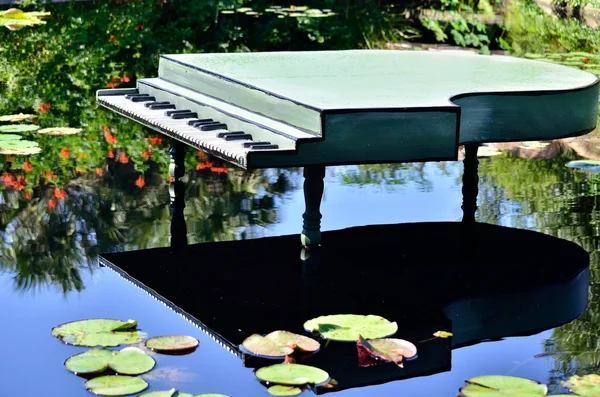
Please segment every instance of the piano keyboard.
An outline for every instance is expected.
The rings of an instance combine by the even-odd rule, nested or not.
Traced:
[[[279,145],[263,140],[254,141],[252,134],[242,131],[230,131],[226,123],[210,118],[203,118],[196,112],[190,109],[177,109],[175,105],[167,101],[160,101],[155,97],[149,94],[140,94],[136,92],[122,95],[110,95],[97,97],[100,104],[151,128],[216,156],[235,163],[245,168],[249,152],[265,151],[279,149]]]

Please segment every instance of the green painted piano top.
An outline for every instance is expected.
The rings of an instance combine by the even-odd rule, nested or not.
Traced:
[[[232,83],[251,88],[319,110],[393,108],[414,108],[448,106],[453,96],[466,93],[547,91],[580,89],[593,84],[598,80],[593,74],[555,64],[503,56],[485,56],[440,52],[422,52],[378,50],[350,50],[346,51],[284,52],[167,55],[163,57],[219,77]]]
[[[593,129],[596,125],[598,101],[598,78],[591,73],[551,63],[503,56],[486,56],[459,53],[376,50],[348,50],[340,51],[162,55],[159,64],[159,77],[163,80],[191,89],[250,112],[287,124],[319,137],[335,131],[347,132],[346,126],[358,117],[362,119],[387,117],[390,122],[385,126],[394,129],[402,125],[385,115],[422,111],[431,113],[452,112],[460,116],[459,142],[473,142],[523,140],[527,138],[548,139],[579,134]],[[427,128],[433,123],[442,124],[432,116],[421,128]],[[546,138],[541,132],[551,126]],[[446,125],[454,122],[446,119]],[[514,126],[506,125],[509,120]]]

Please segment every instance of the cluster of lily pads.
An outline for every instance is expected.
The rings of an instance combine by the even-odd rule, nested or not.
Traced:
[[[276,396],[291,396],[299,394],[308,386],[332,387],[337,384],[326,371],[312,366],[299,364],[295,362],[318,352],[321,346],[319,342],[313,338],[280,330],[264,335],[254,334],[245,339],[240,348],[244,353],[263,358],[284,359],[283,363],[262,367],[255,372],[256,377],[269,385],[268,392]],[[417,354],[417,349],[414,344],[405,340],[388,337],[396,333],[398,329],[397,324],[377,315],[362,315],[342,314],[317,317],[304,323],[304,329],[316,336],[329,341],[356,342],[359,366],[365,367],[385,363],[393,363],[401,367],[404,360],[414,358]]]
[[[64,364],[67,370],[88,379],[85,385],[86,389],[95,394],[109,396],[122,396],[143,392],[149,385],[145,380],[136,376],[151,371],[157,363],[150,354],[159,353],[167,354],[192,352],[199,344],[198,340],[189,336],[171,335],[148,338],[147,333],[137,330],[137,321],[133,320],[124,321],[109,319],[91,319],[71,322],[61,325],[52,329],[52,334],[64,343],[77,346],[93,347],[89,350],[72,356],[66,360]],[[165,391],[156,391],[142,394],[138,397],[229,397],[223,394],[202,394],[194,395],[173,389]],[[139,346],[130,346],[117,351],[106,348],[133,344],[139,344]]]
[[[292,17],[296,18],[301,17],[318,18],[329,17],[337,14],[328,9],[320,9],[310,8],[306,6],[294,6],[286,7],[274,5],[263,10],[265,12],[257,11],[249,7],[243,7],[235,9],[231,8],[221,10],[221,14],[235,14],[236,12],[250,16],[258,17],[264,14],[274,14],[279,18]]]
[[[21,138],[21,134],[32,132],[37,132],[38,134],[51,135],[69,135],[76,134],[82,131],[80,128],[58,127],[40,129],[40,126],[33,124],[13,124],[26,121],[30,121],[36,118],[36,115],[21,114],[15,115],[0,116],[0,122],[10,122],[12,124],[0,125],[0,155],[29,155],[41,153],[41,149],[37,142]]]
[[[600,396],[600,375],[593,374],[584,376],[572,376],[568,381],[563,382],[563,386],[567,387],[570,391],[577,394],[565,394],[547,395],[548,389],[545,384],[532,380],[524,378],[509,376],[502,376],[496,375],[475,377],[466,381],[466,385],[460,389],[461,396],[468,397],[503,397],[507,396],[522,397],[588,397],[596,397]]]

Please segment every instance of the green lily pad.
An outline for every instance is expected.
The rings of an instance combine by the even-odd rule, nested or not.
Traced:
[[[146,347],[155,351],[160,352],[173,352],[189,350],[196,348],[199,344],[198,340],[192,337],[188,336],[159,336],[157,337],[150,338],[145,342]]]
[[[39,130],[40,128],[39,126],[30,124],[20,124],[18,125],[6,125],[0,126],[0,132],[5,133],[17,133],[35,131]]]
[[[266,390],[272,395],[277,396],[294,396],[302,393],[302,389],[298,388],[299,387],[291,386],[275,385],[270,387]]]
[[[576,168],[583,169],[595,172],[599,172],[600,170],[600,161],[596,160],[579,160],[575,161],[567,162],[566,166],[572,168]]]
[[[291,364],[283,363],[261,368],[255,372],[255,376],[262,381],[268,382],[281,385],[294,386],[300,386],[308,384],[323,384],[329,380],[329,374],[321,369],[315,367],[299,364]]]
[[[52,329],[52,335],[60,339],[65,343],[80,346],[87,346],[91,347],[98,346],[117,346],[121,344],[129,344],[138,343],[147,337],[146,333],[137,331],[127,332],[121,331],[134,328],[138,323],[132,320],[126,322],[118,320],[106,319],[91,319],[67,323]]]
[[[323,338],[338,341],[356,341],[361,336],[367,339],[373,339],[386,337],[392,335],[397,332],[398,327],[396,322],[390,322],[386,319],[380,316],[374,315],[359,315],[346,314],[342,315],[336,315],[322,316],[308,321],[304,323],[304,328],[310,332],[319,332]]]
[[[155,367],[155,360],[140,349],[135,347],[129,347],[123,349],[117,353],[114,354],[111,359],[109,365],[112,370],[119,374],[128,375],[138,375],[149,371]]]
[[[103,372],[108,369],[113,352],[105,349],[92,349],[85,352],[72,356],[65,361],[65,365],[68,370],[76,374],[84,374],[88,375]]]
[[[82,130],[81,128],[59,127],[54,127],[52,128],[45,128],[38,131],[39,134],[54,135],[71,135],[76,134],[81,132]]]
[[[273,358],[282,358],[292,353],[296,350],[303,352],[312,353],[320,349],[320,343],[311,338],[286,331],[275,331],[265,336],[257,334],[252,335],[243,341],[242,346],[249,354],[257,356]]]
[[[109,396],[121,396],[138,393],[144,390],[148,387],[148,383],[141,378],[121,375],[109,375],[95,378],[88,380],[85,384],[86,389],[95,394]]]
[[[0,144],[4,141],[11,141],[16,140],[20,140],[23,138],[19,135],[11,134],[0,134]]]
[[[541,397],[546,396],[547,390],[547,385],[532,380],[518,377],[493,375],[491,376],[483,376],[472,378],[467,380],[467,385],[460,390],[461,394],[467,397],[501,397],[505,396],[522,397]]]
[[[142,394],[137,397],[194,397],[192,394],[181,392],[175,389],[170,389],[172,390],[164,391],[155,391]]]
[[[10,139],[0,141],[0,154],[9,155],[27,155],[40,153],[41,149],[37,143],[32,141],[24,140]]]
[[[0,122],[19,122],[27,120],[36,118],[38,116],[36,115],[19,113],[19,114],[10,115],[0,116]]]
[[[564,386],[568,388],[569,390],[582,396],[589,397],[600,397],[600,375],[590,374],[591,375],[579,376],[573,376],[566,382],[564,382]]]

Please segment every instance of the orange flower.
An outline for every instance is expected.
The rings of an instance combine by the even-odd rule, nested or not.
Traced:
[[[38,111],[41,113],[45,113],[51,108],[51,104],[47,103],[41,103],[38,108]]]
[[[586,63],[590,61],[590,58],[586,57],[584,57],[580,60],[585,63]]]
[[[110,82],[106,84],[106,87],[109,88],[113,89],[117,86],[115,85],[117,84]]]
[[[6,174],[1,176],[0,177],[0,181],[4,182],[7,185],[15,180],[13,175],[9,173]]]
[[[26,172],[32,171],[32,166],[30,162],[24,161],[22,166],[22,170]]]
[[[14,186],[16,189],[21,190],[22,190],[25,185],[27,184],[26,179],[25,177],[21,176],[19,176],[16,180]]]
[[[61,157],[66,159],[69,158],[70,153],[69,149],[60,148],[60,153]]]
[[[228,168],[224,167],[211,167],[211,172],[218,173],[228,173]]]
[[[113,158],[115,157],[114,153],[112,149],[109,149],[108,156],[108,158]]]
[[[200,170],[210,168],[214,166],[214,162],[203,162],[196,165],[196,170]]]
[[[135,185],[140,188],[142,188],[145,184],[145,182],[142,176],[143,175],[139,175],[137,181],[136,179]]]
[[[46,171],[44,172],[43,173],[43,174],[46,178],[47,180],[51,180],[55,178],[55,176],[52,171]]]
[[[204,152],[199,150],[196,152],[199,157],[200,157],[201,161],[207,161],[208,159],[208,154]]]
[[[83,152],[78,152],[78,157],[81,158],[87,158],[88,156],[88,154]]]
[[[97,176],[103,176],[103,172],[104,173],[102,169],[100,168],[96,168],[95,172]]]
[[[120,81],[123,83],[125,83],[130,82],[130,78],[125,74],[121,77]]]
[[[162,144],[162,137],[148,137],[147,139],[150,144],[153,145],[157,145]]]
[[[30,193],[26,191],[25,193],[24,191],[24,198],[28,200],[32,197],[31,196]]]
[[[108,41],[113,43],[117,43],[118,41],[117,37],[116,36],[111,34]]]
[[[54,189],[54,195],[56,199],[62,199],[66,198],[66,194],[64,190],[62,190],[58,187]]]
[[[146,160],[150,159],[151,155],[151,147],[148,147],[148,149],[142,153],[142,157]]]
[[[124,152],[120,152],[119,155],[118,161],[121,163],[126,164],[129,162],[129,159],[126,153]]]
[[[55,208],[57,203],[56,204],[56,200],[52,199],[48,200],[48,207],[49,209],[53,209]]]
[[[111,133],[108,127],[104,125],[103,129],[105,138],[108,144],[113,144],[118,142],[118,139],[113,135]]]
[[[76,175],[82,175],[83,173],[83,171],[79,169],[76,168],[75,171]]]

